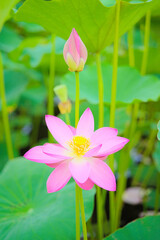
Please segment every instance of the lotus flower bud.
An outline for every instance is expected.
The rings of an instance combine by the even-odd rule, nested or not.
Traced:
[[[66,85],[59,85],[55,87],[54,90],[55,94],[57,95],[61,102],[66,102],[68,99],[68,94]]]
[[[83,70],[85,62],[86,62],[87,58],[87,50],[85,46],[75,29],[73,29],[71,33],[69,38],[65,44],[63,52],[64,57],[65,61],[69,67],[69,70],[73,72],[75,71],[79,72]]]

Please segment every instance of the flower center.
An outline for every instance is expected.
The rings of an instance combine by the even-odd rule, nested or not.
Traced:
[[[80,136],[74,136],[72,140],[69,144],[69,145],[73,151],[74,155],[79,156],[83,156],[89,149],[90,144],[90,140],[84,137]]]

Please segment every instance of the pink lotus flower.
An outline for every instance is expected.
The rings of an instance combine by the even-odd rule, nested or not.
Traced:
[[[87,50],[85,46],[75,29],[73,29],[71,33],[69,38],[65,44],[63,52],[64,57],[65,61],[69,67],[69,70],[75,72],[73,71],[78,71],[78,72],[83,70],[85,62],[86,62],[87,58]]]
[[[60,119],[54,116],[46,115],[45,119],[48,128],[51,133],[59,144],[55,144],[47,143],[42,146],[36,146],[29,150],[29,151],[23,156],[29,160],[47,164],[49,167],[56,168],[50,175],[47,181],[47,188],[48,192],[55,192],[63,188],[67,184],[71,177],[73,177],[77,184],[83,189],[90,190],[95,184],[107,190],[112,191],[116,191],[116,182],[115,177],[108,165],[103,160],[109,155],[118,151],[124,147],[124,146],[129,140],[125,138],[117,136],[117,129],[105,127],[99,129],[94,132],[94,119],[91,111],[88,107],[83,114],[80,119],[76,129],[67,125]]]

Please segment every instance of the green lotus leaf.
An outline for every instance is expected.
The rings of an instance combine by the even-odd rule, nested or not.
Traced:
[[[18,1],[19,0],[4,0],[6,1],[1,1],[0,4],[0,32],[2,28],[5,21],[8,19],[9,15],[9,14],[11,10]]]
[[[5,89],[7,104],[8,106],[15,105],[17,105],[20,97],[22,93],[23,93],[27,86],[29,80],[25,73],[20,72],[18,71],[6,70],[4,71]],[[1,99],[0,101],[0,110],[1,108]]]
[[[118,68],[117,91],[116,99],[117,103],[122,103],[129,104],[135,102],[135,101],[146,102],[151,100],[154,101],[158,100],[160,96],[160,82],[158,78],[152,75],[141,76],[139,72],[135,69],[128,67],[124,66]],[[96,65],[88,66],[84,71],[80,73],[80,100],[86,100],[91,103],[96,104],[99,102],[98,97],[98,87],[97,76]],[[104,84],[104,102],[110,104],[111,94],[112,70],[111,66],[104,64],[103,63],[102,68]],[[71,98],[74,102],[75,98],[75,78],[74,73],[70,73],[62,77],[62,82],[67,85],[70,99]]]
[[[96,52],[102,50],[105,46],[109,45],[113,42],[115,33],[115,5],[108,7],[104,6],[99,0],[62,0],[60,1],[28,0],[20,7],[15,16],[16,21],[23,21],[27,22],[36,23],[42,26],[49,31],[54,33],[58,36],[65,39],[69,37],[72,28],[76,29],[90,52]],[[121,0],[120,30],[119,31],[120,36],[124,34],[128,30],[145,15],[146,11],[151,7],[151,2],[133,3],[129,3]]]
[[[119,129],[118,130],[118,134],[122,134],[123,133],[127,123],[129,123],[130,119],[130,117],[126,112],[126,108],[119,108],[116,110],[115,123],[115,128]],[[82,115],[85,110],[89,107],[93,113],[95,126],[95,130],[98,129],[99,117],[99,108],[98,104],[92,104],[88,102],[82,102],[80,105],[80,116]],[[105,126],[109,126],[109,118],[110,112],[109,107],[104,106],[104,124]],[[73,105],[70,115],[70,123],[73,127],[75,124],[75,109]],[[63,115],[59,115],[59,117],[65,121],[65,116]]]
[[[116,240],[114,239],[121,240],[126,240],[130,239],[135,240],[141,240],[143,239],[148,240],[152,239],[157,240],[159,239],[159,230],[160,220],[160,216],[151,216],[147,217],[141,218],[130,223],[121,229],[119,229],[108,237],[103,240]]]
[[[49,175],[53,170],[44,164],[39,164],[26,160],[23,158],[19,158],[9,162],[3,170],[0,176],[0,238],[4,240],[14,240],[12,239],[21,240],[37,239],[46,240],[64,240],[68,239],[73,240],[75,239],[75,183],[72,181],[66,185],[63,189],[55,193],[48,194],[46,188],[46,182]],[[94,203],[94,199],[95,189],[88,191],[83,191],[86,219],[90,218],[92,214]]]

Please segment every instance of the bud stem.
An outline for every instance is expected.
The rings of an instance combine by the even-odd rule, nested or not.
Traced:
[[[1,52],[0,54],[0,91],[2,107],[2,115],[4,127],[5,136],[6,140],[7,149],[8,153],[8,157],[9,159],[13,159],[14,158],[13,153],[13,149],[11,137],[10,130],[8,115],[7,108],[5,92],[4,78],[3,75],[3,66]]]
[[[84,207],[83,196],[81,188],[76,184],[76,240],[80,240],[80,216],[79,205],[80,203],[81,212],[82,224],[83,232],[83,236],[84,240],[87,240],[87,229],[85,219],[85,214]],[[75,72],[76,84],[76,93],[75,110],[75,126],[76,128],[79,120],[79,72]]]
[[[99,101],[99,128],[103,127],[104,123],[104,102],[103,100],[104,94],[103,79],[101,65],[101,58],[100,53],[96,53],[96,61],[97,69],[98,83]],[[102,195],[101,188],[97,186],[96,188],[96,192],[97,210],[97,214],[98,232],[98,239],[101,240],[103,237],[103,223],[102,204]]]
[[[113,63],[113,71],[112,80],[111,97],[110,116],[110,127],[112,127],[114,128],[115,123],[115,119],[116,101],[116,97],[117,79],[118,61],[118,53],[119,35],[119,31],[120,13],[120,7],[121,3],[120,0],[117,0],[116,3],[115,22],[115,31],[114,44]],[[114,192],[109,192],[110,214],[110,224],[111,232],[115,231],[114,230],[115,218],[115,196]],[[113,171],[114,165],[114,155],[112,154],[109,159],[110,159],[110,166]]]
[[[54,115],[54,92],[53,90],[54,86],[55,70],[55,36],[53,33],[52,37],[51,42],[52,45],[50,59],[50,72],[49,76],[48,93],[48,114],[50,115]],[[52,142],[52,136],[50,132],[48,132],[48,136],[49,142]]]

